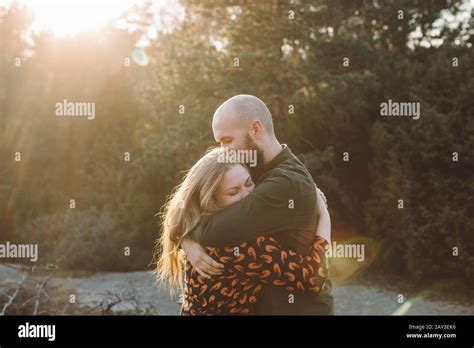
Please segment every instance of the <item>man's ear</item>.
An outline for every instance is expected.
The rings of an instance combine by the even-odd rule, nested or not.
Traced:
[[[252,138],[256,140],[260,139],[263,134],[263,126],[260,120],[255,120],[250,124],[250,128],[249,131]]]

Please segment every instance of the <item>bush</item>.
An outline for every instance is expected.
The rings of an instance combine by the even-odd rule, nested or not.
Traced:
[[[39,245],[39,263],[53,263],[59,260],[62,269],[72,269],[96,271],[121,271],[145,268],[151,259],[152,246],[147,250],[141,250],[136,247],[137,236],[122,227],[115,211],[109,209],[99,210],[94,207],[86,210],[78,211],[71,210],[50,215],[42,216],[28,223],[22,231],[23,239]],[[130,248],[130,256],[125,256],[126,247]]]

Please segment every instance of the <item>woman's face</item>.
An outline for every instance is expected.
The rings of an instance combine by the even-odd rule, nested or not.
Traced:
[[[243,165],[238,164],[233,166],[228,170],[224,174],[219,187],[216,192],[215,197],[219,202],[225,206],[232,204],[244,198],[253,191],[255,186],[247,169]]]

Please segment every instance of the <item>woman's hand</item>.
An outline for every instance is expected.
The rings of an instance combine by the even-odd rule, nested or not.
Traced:
[[[322,214],[328,212],[328,207],[327,200],[324,194],[320,189],[316,187],[317,199],[317,208],[319,213]]]
[[[316,187],[316,192],[317,206],[316,208],[319,214],[318,219],[318,225],[316,231],[316,235],[322,237],[331,243],[331,224],[330,217],[327,205],[327,201],[325,196],[321,190]]]
[[[189,261],[196,271],[205,278],[210,279],[212,275],[219,275],[223,273],[224,265],[215,261],[206,253],[206,249],[198,243],[193,240],[189,238],[185,237],[181,243],[181,248],[185,253]]]

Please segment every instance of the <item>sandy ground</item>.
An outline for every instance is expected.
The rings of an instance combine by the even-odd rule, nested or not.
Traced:
[[[51,285],[63,287],[65,294],[76,294],[77,299],[76,303],[91,306],[99,304],[108,292],[122,293],[126,291],[134,294],[134,298],[138,299],[140,306],[151,306],[153,314],[160,315],[179,315],[179,305],[176,300],[171,299],[167,290],[159,288],[155,283],[153,276],[150,272],[130,272],[126,273],[99,273],[85,277],[65,278],[51,278]],[[398,304],[398,293],[360,285],[345,285],[334,288],[335,315],[390,315],[395,313],[409,315],[474,315],[474,305],[468,306],[456,303],[429,300],[421,297],[413,298],[406,298],[404,304]],[[20,282],[22,272],[0,264],[0,292],[6,284]],[[137,304],[125,301],[113,309],[117,311],[133,309]]]

